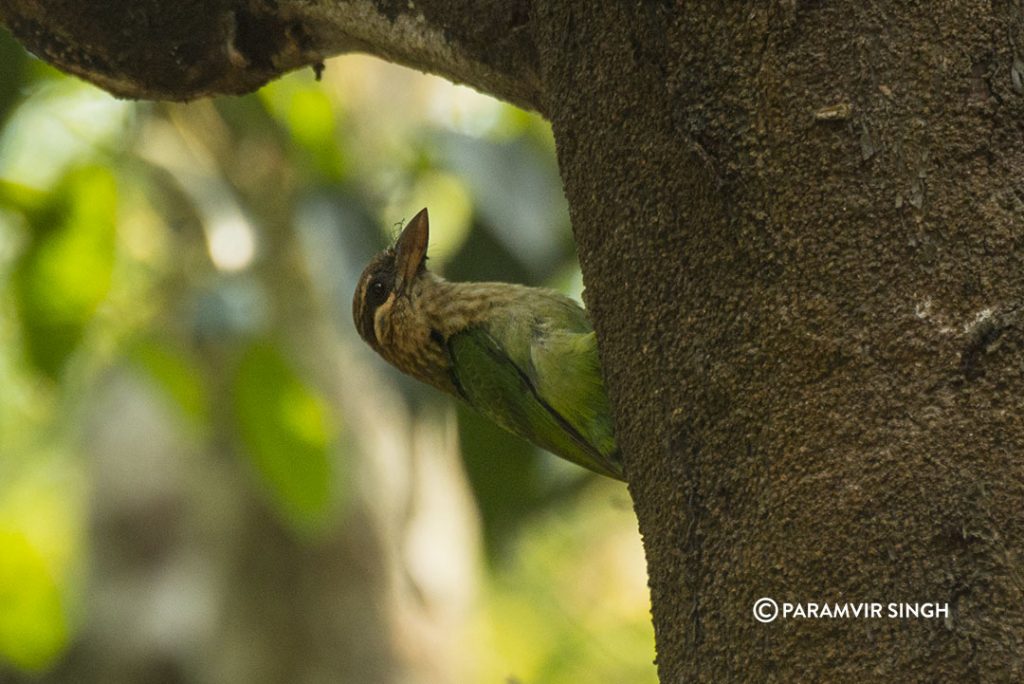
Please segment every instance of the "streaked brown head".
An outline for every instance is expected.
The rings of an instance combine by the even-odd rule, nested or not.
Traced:
[[[394,332],[389,320],[398,298],[406,297],[415,279],[425,268],[427,246],[429,241],[429,224],[427,208],[423,208],[405,227],[395,245],[374,257],[368,265],[361,276],[353,298],[353,317],[356,328],[362,338],[373,348],[387,358],[386,348]]]

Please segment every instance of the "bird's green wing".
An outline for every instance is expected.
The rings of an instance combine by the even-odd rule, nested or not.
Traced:
[[[611,433],[609,412],[601,383],[592,333],[560,332],[538,336],[530,348],[531,362],[514,361],[484,327],[473,327],[451,336],[448,345],[453,364],[453,381],[462,397],[477,410],[503,427],[573,462],[607,476],[623,480],[623,472]],[[586,357],[593,356],[592,361],[574,356],[578,352]]]
[[[581,333],[563,330],[556,330],[538,336],[530,347],[534,378],[538,392],[552,408],[572,424],[603,457],[614,461],[620,473],[619,457],[612,427],[611,412],[603,382],[596,344],[596,334],[592,331]]]

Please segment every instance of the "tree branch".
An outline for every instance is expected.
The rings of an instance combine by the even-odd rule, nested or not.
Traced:
[[[530,109],[542,110],[541,86],[528,0],[353,0],[181,0],[172,4],[155,0],[113,0],[86,2],[79,0],[0,0],[0,19],[27,48],[46,61],[122,97],[184,101],[208,95],[249,92],[288,71],[320,62],[331,55],[362,51],[407,66],[435,73]]]

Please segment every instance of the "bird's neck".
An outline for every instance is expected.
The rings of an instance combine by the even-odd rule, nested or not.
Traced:
[[[495,282],[451,282],[427,271],[420,279],[412,298],[421,318],[430,328],[447,337],[486,320],[500,310],[509,307],[522,297],[527,288],[520,285]]]
[[[378,351],[401,370],[448,393],[457,393],[451,379],[451,362],[446,343],[450,337],[473,326],[485,324],[489,317],[502,315],[528,288],[507,283],[476,283],[450,282],[430,272],[423,272],[417,278],[407,296],[393,307],[385,334],[387,338]]]

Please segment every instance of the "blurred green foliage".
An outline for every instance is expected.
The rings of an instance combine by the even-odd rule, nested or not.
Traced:
[[[30,671],[40,670],[56,658],[68,643],[68,629],[60,588],[37,547],[20,530],[0,528],[0,595],[0,652],[15,665]]]
[[[234,411],[241,440],[259,477],[268,489],[273,500],[287,520],[301,530],[318,529],[330,511],[335,478],[329,453],[335,430],[325,401],[302,381],[278,348],[267,342],[255,342],[244,351],[233,379]]]
[[[29,232],[27,243],[14,271],[15,300],[29,358],[37,368],[51,378],[58,376],[65,362],[77,346],[96,309],[108,293],[113,268],[117,199],[116,183],[112,173],[101,167],[89,166],[70,170],[46,195],[31,205],[22,207]]]
[[[355,464],[375,413],[426,420],[449,401],[391,370],[355,338],[349,305],[356,278],[369,257],[392,240],[400,222],[429,204],[432,218],[431,265],[453,279],[506,280],[559,287],[578,298],[580,283],[549,127],[538,118],[443,82],[358,58],[330,65],[322,83],[301,72],[272,83],[255,95],[178,105],[121,102],[37,63],[0,31],[0,680],[7,674],[59,672],[74,644],[91,630],[90,593],[112,567],[94,560],[101,526],[88,518],[119,495],[140,498],[169,484],[147,480],[148,462],[112,478],[108,470],[110,434],[177,454],[168,472],[195,466],[217,485],[248,486],[302,548],[321,548],[346,525],[368,524],[350,511],[383,495],[366,489]],[[555,459],[460,407],[457,413],[463,464],[483,530],[482,595],[471,622],[474,642],[458,651],[482,682],[511,677],[530,682],[653,682],[653,644],[639,540],[624,488]],[[167,511],[191,505],[163,495],[156,512],[136,502],[125,505],[158,531]],[[360,371],[387,388],[383,394],[356,377],[340,392],[331,377]],[[125,394],[119,409],[103,413],[117,391]],[[382,396],[396,398],[394,407],[366,406]],[[221,511],[196,505],[192,517]],[[171,417],[146,402],[172,406]]]
[[[143,339],[127,347],[126,352],[127,357],[136,363],[178,407],[190,419],[198,426],[205,425],[210,418],[206,383],[194,360],[187,357],[184,353],[157,340]]]
[[[53,664],[70,643],[78,558],[84,538],[80,523],[81,509],[80,494],[74,492],[82,483],[68,473],[58,474],[49,468],[44,467],[22,472],[18,479],[5,479],[0,491],[0,662],[5,660],[29,672],[40,672]],[[12,471],[5,467],[0,472],[8,476]]]

